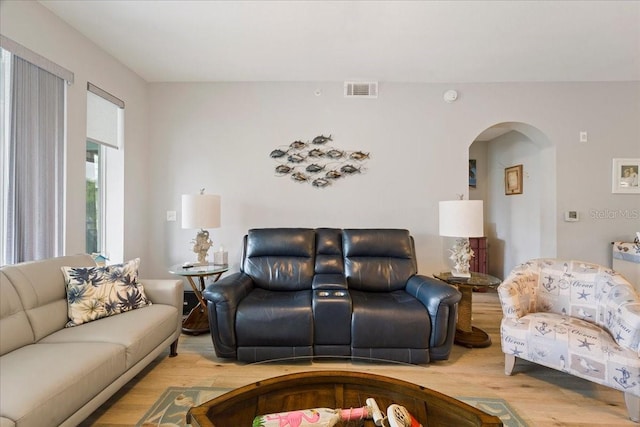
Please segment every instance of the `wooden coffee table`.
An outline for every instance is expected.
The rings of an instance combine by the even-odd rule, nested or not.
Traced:
[[[191,408],[187,415],[187,422],[196,427],[250,427],[254,418],[259,415],[319,407],[348,409],[364,406],[367,398],[374,397],[383,413],[392,402],[403,406],[425,427],[503,426],[501,420],[469,405],[433,390],[404,381],[374,374],[348,371],[316,371],[290,374],[256,382],[227,393],[196,407]],[[375,427],[372,420],[365,420],[364,427]]]

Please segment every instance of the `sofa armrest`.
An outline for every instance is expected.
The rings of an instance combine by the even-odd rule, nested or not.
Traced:
[[[211,336],[216,354],[220,357],[231,358],[236,358],[237,345],[235,331],[235,317],[238,305],[242,300],[255,287],[251,277],[241,272],[239,272],[225,277],[207,287],[202,294],[207,301],[208,314]]]
[[[432,328],[430,340],[430,348],[437,348],[443,346],[448,346],[448,341],[452,342],[456,324],[458,303],[462,296],[459,290],[453,286],[437,279],[421,275],[414,275],[408,280],[405,291],[420,301],[426,308],[430,316]]]
[[[152,303],[170,305],[177,307],[182,314],[184,295],[183,288],[181,280],[165,280],[141,279],[140,281],[143,286],[145,293]]]

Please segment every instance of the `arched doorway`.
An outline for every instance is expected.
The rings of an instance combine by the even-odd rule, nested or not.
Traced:
[[[477,173],[476,186],[469,189],[469,199],[480,199],[485,201],[485,227],[488,243],[489,273],[495,276],[503,278],[518,264],[530,259],[540,257],[556,257],[556,173],[555,146],[540,130],[529,124],[518,122],[503,122],[491,126],[479,133],[469,148],[469,159],[475,160]],[[505,195],[505,169],[522,164],[522,194]]]

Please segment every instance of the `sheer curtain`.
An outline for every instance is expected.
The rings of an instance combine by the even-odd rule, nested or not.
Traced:
[[[11,84],[10,127],[8,157],[8,181],[6,199],[6,247],[5,262],[9,264],[61,255],[63,248],[63,193],[65,86],[64,80],[12,54]]]

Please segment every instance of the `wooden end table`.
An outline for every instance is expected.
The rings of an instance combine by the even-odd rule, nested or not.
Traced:
[[[207,304],[201,293],[205,290],[205,278],[213,275],[213,282],[218,281],[221,275],[229,269],[227,265],[208,264],[200,265],[195,265],[189,268],[184,268],[182,264],[176,264],[169,269],[169,273],[186,277],[194,292],[198,300],[198,304],[194,307],[183,321],[182,328],[182,332],[197,335],[208,332],[209,328]],[[194,282],[194,278],[198,278],[200,287]]]
[[[479,328],[472,326],[472,295],[474,287],[483,287],[496,288],[501,282],[501,280],[493,276],[483,273],[471,272],[471,278],[454,277],[450,272],[434,273],[434,277],[455,286],[460,290],[462,297],[458,307],[458,318],[454,343],[471,348],[481,348],[491,346],[491,338],[485,331]]]

